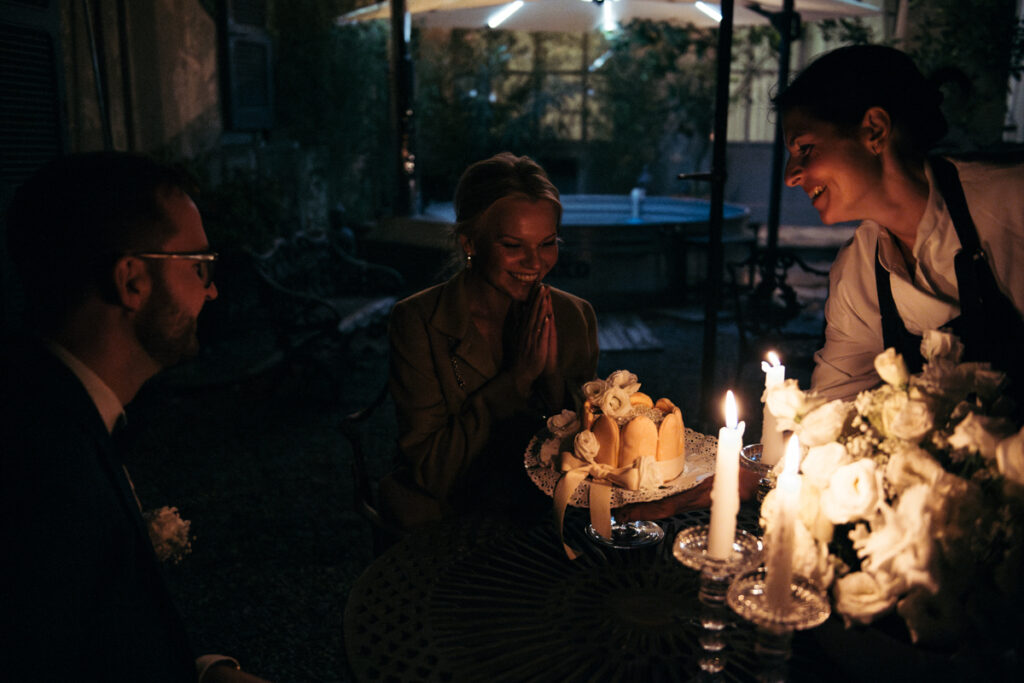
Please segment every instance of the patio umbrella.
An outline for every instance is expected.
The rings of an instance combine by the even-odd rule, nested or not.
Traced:
[[[390,18],[396,47],[392,46],[395,62],[410,70],[394,80],[411,88],[411,63],[406,46],[408,26],[405,17],[426,28],[497,28],[524,31],[583,32],[602,28],[609,31],[636,18],[719,29],[717,83],[711,172],[686,176],[711,182],[708,254],[708,291],[705,301],[705,325],[703,343],[700,422],[706,430],[711,428],[709,397],[713,388],[718,313],[720,306],[723,259],[721,236],[723,220],[729,72],[733,26],[771,23],[781,33],[779,83],[787,82],[791,40],[798,38],[800,21],[876,14],[880,7],[858,0],[764,0],[758,2],[723,0],[718,5],[688,0],[458,0],[393,0],[394,8],[386,1],[338,17],[338,23]],[[769,203],[767,258],[773,261],[777,240],[784,150],[780,124],[776,123]],[[412,158],[408,143],[411,126],[410,95],[396,91],[401,155],[400,168],[404,168],[411,184]]]
[[[602,28],[607,20],[621,26],[634,19],[641,19],[710,28],[718,27],[721,8],[717,3],[702,3],[695,0],[607,0],[600,2],[589,0],[522,0],[521,5],[499,24],[502,30],[527,31],[582,32]],[[417,25],[433,28],[485,28],[496,13],[515,4],[512,0],[405,0],[406,10]],[[799,0],[799,11],[804,20],[811,21],[842,16],[856,16],[877,13],[878,7],[856,0]],[[784,0],[763,0],[759,2],[746,2],[734,7],[733,25],[765,24],[770,20],[762,12],[774,13],[783,10]],[[386,19],[390,17],[390,2],[384,1],[339,17],[341,23],[371,19]]]

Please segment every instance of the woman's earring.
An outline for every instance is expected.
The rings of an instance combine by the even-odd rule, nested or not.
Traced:
[[[466,269],[472,269],[472,254],[467,253],[466,256]]]

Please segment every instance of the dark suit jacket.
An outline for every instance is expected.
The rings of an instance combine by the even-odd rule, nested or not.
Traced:
[[[194,657],[181,620],[173,604],[124,471],[96,407],[77,377],[40,343],[17,341],[4,344],[0,382],[0,543],[0,676],[3,680],[118,681],[196,681]]]
[[[445,283],[431,287],[397,303],[392,312],[389,331],[391,355],[390,388],[397,412],[402,466],[395,475],[405,490],[390,490],[394,481],[382,482],[381,496],[404,525],[424,521],[423,516],[443,516],[460,507],[473,507],[489,496],[502,496],[520,479],[526,482],[525,492],[535,494],[539,491],[525,476],[522,457],[531,436],[543,423],[538,421],[544,411],[536,402],[519,398],[509,370],[497,367],[489,347],[472,322],[466,300],[466,282],[463,272]],[[565,385],[566,407],[577,408],[570,399],[581,396],[581,385],[595,377],[598,355],[596,316],[589,302],[552,287],[552,303],[558,341],[558,370]]]

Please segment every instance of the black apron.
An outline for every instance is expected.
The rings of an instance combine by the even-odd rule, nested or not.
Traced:
[[[1024,320],[1013,304],[999,289],[980,244],[976,228],[970,215],[955,166],[946,159],[936,158],[931,161],[937,186],[946,203],[962,248],[953,258],[958,287],[961,314],[943,325],[942,329],[959,337],[965,348],[963,360],[986,362],[1006,373],[1009,379],[1009,389],[1020,404],[1024,394]],[[894,347],[902,356],[912,374],[924,366],[920,350],[921,336],[909,333],[898,312],[892,295],[889,272],[882,266],[876,245],[875,273],[881,317],[884,348]]]

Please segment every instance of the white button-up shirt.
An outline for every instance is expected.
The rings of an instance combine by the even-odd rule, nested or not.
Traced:
[[[944,201],[935,184],[930,168],[926,168],[929,185],[928,204],[920,222],[912,252],[917,264],[914,272],[910,274],[893,236],[875,221],[864,221],[838,255],[830,273],[830,293],[825,307],[826,345],[815,354],[816,367],[812,376],[812,389],[830,398],[852,399],[861,391],[875,387],[880,381],[873,364],[875,356],[884,351],[875,273],[875,249],[877,244],[881,263],[889,273],[894,301],[907,330],[916,335],[941,326],[961,313],[953,258],[961,246]],[[1024,313],[1024,165],[1003,166],[974,162],[955,162],[970,212],[997,284],[1019,311]]]
[[[84,363],[59,344],[47,340],[46,345],[80,380],[96,407],[107,429],[108,433],[112,433],[114,426],[124,417],[124,407],[112,389],[92,370]]]

